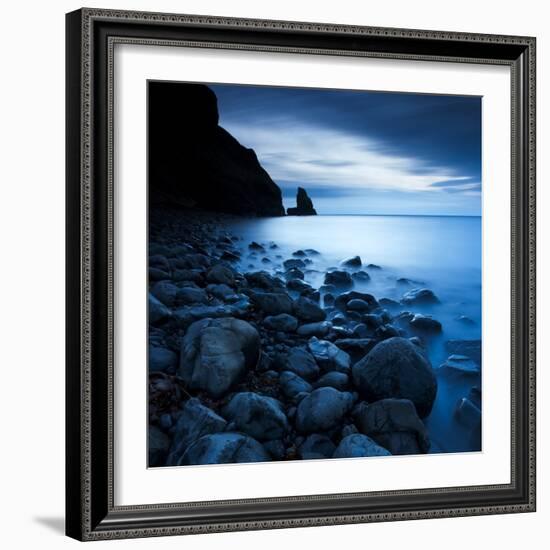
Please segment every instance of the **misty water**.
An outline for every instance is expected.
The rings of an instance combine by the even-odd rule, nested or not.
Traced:
[[[231,225],[230,230],[241,239],[243,253],[251,240],[264,244],[277,243],[278,249],[267,249],[266,254],[251,258],[245,252],[240,268],[245,271],[262,269],[274,273],[282,269],[282,262],[299,249],[315,249],[320,253],[305,273],[305,280],[317,289],[321,286],[325,272],[346,257],[360,255],[364,265],[375,264],[383,269],[365,268],[371,277],[370,282],[355,286],[356,290],[369,292],[379,299],[384,297],[399,300],[406,291],[416,287],[431,288],[439,298],[442,304],[429,307],[403,306],[402,310],[431,314],[443,324],[443,333],[427,341],[429,357],[434,368],[443,363],[449,354],[445,351],[445,341],[453,339],[481,339],[481,217],[397,216],[289,216],[285,217],[236,220]],[[456,452],[478,450],[478,444],[470,431],[457,422],[453,411],[459,399],[466,396],[474,383],[480,385],[480,380],[454,379],[438,376],[438,393],[432,412],[426,421],[432,443],[431,452]],[[407,288],[397,283],[398,278],[407,278],[414,283]],[[474,323],[467,324],[457,319],[461,316],[467,316]],[[269,257],[270,262],[261,259]]]

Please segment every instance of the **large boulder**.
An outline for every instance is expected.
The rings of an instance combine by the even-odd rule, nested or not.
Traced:
[[[343,438],[333,454],[333,458],[350,458],[363,457],[386,456],[391,456],[390,452],[379,445],[369,437],[362,434],[352,434]]]
[[[280,439],[286,434],[289,428],[287,419],[282,404],[276,399],[251,392],[242,392],[233,396],[228,405],[223,409],[223,413],[226,419],[230,421],[233,429],[251,436],[260,441]]]
[[[369,305],[370,312],[379,307],[378,303],[374,296],[370,294],[356,291],[350,291],[340,295],[335,299],[334,306],[338,309],[342,311],[346,311],[348,303],[354,300],[361,300]]]
[[[254,368],[259,358],[260,346],[260,340],[259,335],[255,328],[245,321],[229,317],[217,319],[204,319],[194,323],[189,327],[181,345],[180,363],[178,373],[190,389],[204,390],[214,397],[219,397],[229,390],[231,386],[243,377],[247,370]]]
[[[179,464],[188,465],[218,464],[237,463],[245,463],[270,461],[271,457],[260,443],[254,439],[243,434],[230,432],[221,433],[206,435],[202,437],[188,447]]]
[[[172,443],[166,464],[169,466],[175,466],[179,465],[184,454],[188,447],[202,436],[210,434],[223,432],[226,428],[227,422],[213,411],[204,405],[196,398],[191,398],[186,403],[177,421],[174,431]]]
[[[308,348],[317,363],[324,372],[335,371],[342,372],[347,374],[349,372],[351,365],[351,359],[349,355],[334,344],[326,340],[320,340],[316,337],[312,337],[308,343]]]
[[[340,424],[345,416],[352,408],[354,401],[353,394],[346,392],[341,392],[331,387],[323,387],[315,390],[300,401],[296,413],[296,427],[299,432],[304,433],[309,433],[324,432],[336,427]]]
[[[431,412],[437,389],[437,381],[430,363],[422,350],[406,339],[401,337],[393,337],[379,343],[361,360],[354,365],[352,371],[354,384],[362,396],[370,402],[388,398],[408,399],[413,402],[421,419]]]
[[[296,199],[297,207],[292,207],[287,209],[287,215],[316,215],[317,213],[313,206],[313,202],[308,195],[305,189],[298,186]]]
[[[368,436],[395,455],[427,453],[430,447],[430,443],[426,428],[418,416],[414,405],[410,400],[402,399],[384,399],[359,408],[355,418],[355,423],[360,432]]]
[[[199,84],[164,82],[151,82],[149,86],[149,164],[150,198],[152,205],[164,202],[186,206],[198,206],[206,210],[245,215],[270,216],[284,216],[281,191],[260,164],[254,151],[243,146],[228,132],[217,124],[219,118],[216,95],[209,87]]]

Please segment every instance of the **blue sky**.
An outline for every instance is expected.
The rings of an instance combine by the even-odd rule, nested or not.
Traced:
[[[262,165],[282,189],[285,206],[294,206],[297,186],[305,187],[320,214],[481,215],[481,98],[474,97],[419,94],[227,85],[209,85],[217,94],[221,125],[247,147],[254,149]]]

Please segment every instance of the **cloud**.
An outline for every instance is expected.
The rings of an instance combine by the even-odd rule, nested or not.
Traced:
[[[385,145],[370,136],[351,134],[340,129],[300,122],[280,116],[273,120],[265,119],[259,124],[233,121],[225,126],[240,142],[254,149],[261,163],[276,182],[297,182],[305,187],[386,190],[439,192],[445,187],[459,186],[472,178],[455,173],[454,168],[434,166],[423,160],[392,151]]]

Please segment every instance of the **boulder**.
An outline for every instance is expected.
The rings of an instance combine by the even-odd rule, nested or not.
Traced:
[[[291,314],[293,313],[293,302],[289,295],[283,292],[279,293],[262,292],[250,291],[250,297],[255,306],[262,310],[266,315],[278,315],[282,313]]]
[[[225,302],[234,302],[238,300],[239,296],[232,288],[225,284],[210,284],[206,287],[206,291],[213,296]]]
[[[188,329],[182,341],[178,373],[190,389],[204,390],[214,397],[219,397],[229,390],[231,386],[241,379],[248,370],[254,368],[259,359],[260,347],[260,340],[259,335],[255,328],[245,321],[229,317],[217,319],[206,319],[193,323]]]
[[[440,303],[440,302],[436,295],[431,290],[424,288],[417,288],[411,290],[404,294],[401,300],[402,303],[408,305],[431,305]]]
[[[173,205],[197,206],[206,210],[253,216],[281,216],[285,214],[280,190],[260,164],[254,151],[242,145],[228,132],[217,124],[219,118],[216,95],[210,87],[200,84],[165,82],[150,82],[149,87],[149,197],[151,204],[166,203]]]
[[[305,189],[298,187],[297,192],[296,201],[297,207],[292,207],[287,209],[287,214],[290,215],[304,216],[307,215],[316,215],[317,213],[313,206],[313,202],[308,195]]]
[[[271,275],[265,271],[253,272],[245,273],[244,276],[250,287],[269,292],[284,291],[284,283],[278,278]]]
[[[351,365],[351,360],[349,355],[334,344],[326,340],[320,340],[313,336],[308,343],[308,349],[323,372],[335,371],[348,373]]]
[[[222,264],[216,264],[207,271],[206,278],[207,282],[217,284],[224,284],[232,287],[235,283],[235,272],[230,268]]]
[[[353,281],[359,283],[368,283],[371,279],[370,275],[367,272],[363,271],[358,271],[351,274]]]
[[[376,340],[369,338],[341,338],[334,341],[334,344],[339,348],[346,352],[351,358],[352,362],[356,362],[364,357],[376,344]]]
[[[440,322],[434,319],[430,316],[425,315],[421,314],[415,314],[409,323],[412,328],[419,332],[435,334],[442,332],[442,326]]]
[[[354,401],[353,394],[346,392],[341,392],[331,387],[322,387],[315,390],[301,400],[297,408],[296,417],[296,429],[302,433],[309,433],[324,432],[336,427],[341,423],[344,417],[352,408]]]
[[[275,331],[292,332],[296,331],[298,325],[298,321],[294,316],[284,313],[278,315],[265,317],[263,321],[263,325],[269,330]]]
[[[171,318],[172,312],[161,302],[154,296],[149,292],[148,299],[148,315],[149,323],[156,325],[161,324]]]
[[[301,269],[306,267],[306,266],[305,262],[301,259],[291,258],[293,259],[288,259],[283,262],[283,266],[286,270],[297,269]]]
[[[326,336],[332,328],[332,323],[329,321],[322,321],[320,322],[310,323],[302,325],[297,329],[297,334],[301,336],[309,337],[313,336],[322,337]]]
[[[293,303],[294,314],[303,321],[314,322],[324,321],[326,318],[326,312],[313,301],[304,297],[300,297]]]
[[[391,456],[390,452],[379,445],[369,437],[362,434],[352,434],[343,438],[333,454],[333,458],[350,458],[363,457],[386,456]]]
[[[479,365],[481,365],[482,359],[482,351],[481,340],[450,340],[445,343],[446,351],[451,355],[463,355],[469,357]]]
[[[286,434],[289,428],[287,419],[282,405],[278,400],[252,392],[241,392],[233,396],[229,403],[223,410],[224,417],[231,422],[232,430],[242,432],[260,441],[280,439]]]
[[[283,371],[279,377],[279,382],[282,392],[288,399],[293,400],[300,394],[309,393],[311,392],[313,388],[308,382],[293,372],[289,371]]]
[[[293,347],[289,352],[284,361],[285,370],[291,371],[304,379],[310,381],[316,379],[319,375],[320,370],[312,354],[302,348],[297,347]]]
[[[205,290],[200,288],[188,287],[184,287],[178,289],[176,296],[176,301],[178,305],[182,304],[186,305],[197,304],[206,304],[208,301],[208,297]]]
[[[224,432],[227,422],[213,411],[204,405],[196,398],[191,398],[186,403],[177,421],[174,431],[172,443],[166,464],[168,466],[175,466],[179,465],[184,454],[188,447],[202,436],[210,434]]]
[[[418,416],[414,405],[410,400],[402,399],[384,399],[360,408],[355,418],[355,423],[361,433],[367,435],[380,445],[395,455],[427,453],[430,447],[430,443],[426,428]]]
[[[325,374],[321,377],[313,384],[314,388],[327,387],[332,387],[340,391],[346,391],[349,387],[349,376],[341,372],[333,371]]]
[[[464,396],[458,403],[455,410],[455,415],[458,421],[464,426],[471,429],[476,429],[480,427],[481,423],[481,410],[471,400]]]
[[[362,266],[362,262],[360,256],[353,256],[340,261],[340,265],[344,267],[359,268]]]
[[[336,448],[333,442],[328,436],[321,434],[310,434],[298,448],[299,456],[304,460],[331,458]]]
[[[248,298],[243,298],[232,304],[214,305],[206,305],[198,304],[179,308],[175,310],[173,315],[175,320],[179,327],[186,328],[196,321],[208,318],[221,318],[233,316],[238,317],[247,315],[250,305]]]
[[[170,350],[164,347],[154,346],[149,345],[148,362],[148,368],[149,372],[165,372],[169,370],[174,370],[177,368],[178,360],[177,354]]]
[[[379,307],[378,303],[374,296],[370,294],[354,291],[350,291],[340,295],[335,299],[334,306],[338,309],[342,311],[346,311],[348,303],[352,300],[356,299],[361,300],[365,302],[369,305],[369,311],[373,311]]]
[[[170,281],[160,281],[151,286],[151,294],[166,306],[169,307],[174,307],[176,304],[177,295],[179,288]]]
[[[451,376],[478,376],[481,371],[480,366],[471,359],[464,355],[456,355],[456,354],[448,357],[444,363],[440,365],[436,372]]]
[[[361,299],[356,298],[349,301],[346,305],[346,309],[350,311],[356,311],[360,313],[366,313],[371,309],[369,304],[365,301]]]
[[[331,285],[338,289],[343,290],[347,290],[352,288],[354,283],[352,278],[350,274],[345,271],[336,270],[334,271],[328,272],[325,274],[324,283],[326,285]]]
[[[423,351],[408,340],[401,337],[392,337],[377,344],[364,358],[354,365],[352,371],[354,384],[362,396],[369,402],[390,398],[407,399],[411,400],[414,404],[420,417],[425,418],[431,411],[437,390],[437,381],[430,363]]]
[[[207,435],[202,437],[188,447],[179,464],[188,465],[218,464],[237,463],[246,463],[270,461],[271,457],[260,443],[251,437],[238,433],[227,432]]]

